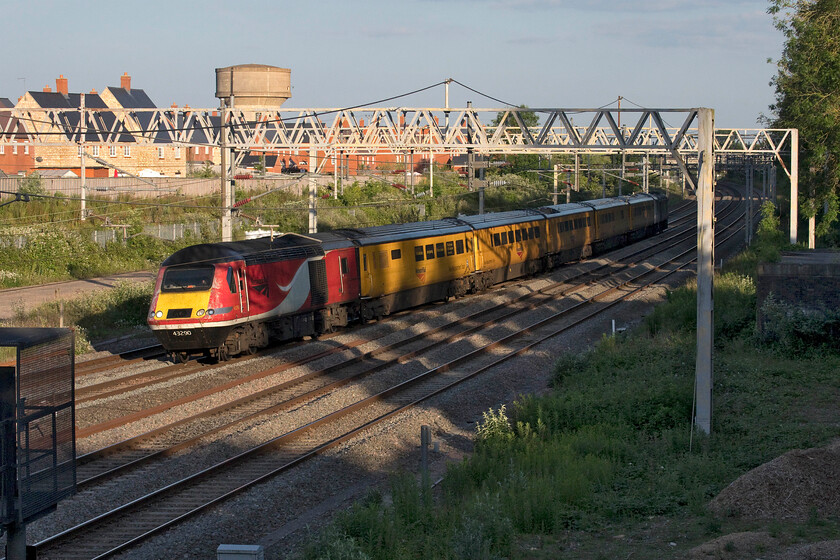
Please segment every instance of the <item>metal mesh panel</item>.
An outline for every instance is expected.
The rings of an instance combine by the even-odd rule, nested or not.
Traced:
[[[75,470],[74,407],[74,355],[73,334],[69,333],[52,340],[20,348],[17,403],[17,464],[21,514],[24,521],[41,513],[75,491],[76,474]]]
[[[313,306],[317,306],[325,304],[328,300],[328,286],[326,274],[325,261],[323,259],[315,261],[309,261],[309,270],[311,285],[311,302]]]

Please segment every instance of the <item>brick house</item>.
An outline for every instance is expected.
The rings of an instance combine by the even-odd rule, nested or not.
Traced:
[[[35,165],[35,147],[29,145],[23,124],[11,116],[10,112],[1,110],[5,108],[12,109],[14,106],[8,98],[0,98],[0,129],[8,133],[14,133],[12,137],[16,142],[12,144],[0,144],[0,170],[9,175],[25,174]]]
[[[91,120],[86,124],[87,132],[84,136],[85,152],[91,156],[135,175],[140,175],[148,170],[167,176],[186,176],[186,149],[174,145],[161,135],[154,139],[152,144],[139,144],[136,138],[150,121],[150,114],[140,112],[111,111],[107,109],[152,109],[156,106],[142,89],[131,88],[131,77],[125,74],[121,78],[121,87],[108,87],[101,95],[94,91],[84,95],[84,105]],[[79,125],[80,113],[65,112],[65,122],[50,124],[47,112],[39,113],[39,109],[81,110],[82,94],[68,92],[68,80],[63,75],[56,80],[56,92],[47,87],[41,92],[28,91],[15,107],[32,111],[32,125],[44,132],[63,134],[69,140],[73,140],[71,130]],[[80,151],[78,146],[40,146],[32,167],[37,171],[43,169],[69,169],[81,175]],[[115,170],[88,157],[85,162],[85,176],[90,177],[105,177],[117,175]],[[96,130],[116,130],[119,134],[117,143],[108,144]]]

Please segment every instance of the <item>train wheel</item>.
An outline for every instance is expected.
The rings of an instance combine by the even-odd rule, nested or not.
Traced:
[[[189,359],[189,353],[185,352],[172,352],[172,358],[175,363],[186,363]]]
[[[228,361],[229,357],[226,346],[222,345],[216,349],[216,358],[219,363],[223,362]]]
[[[245,351],[246,355],[253,355],[257,353],[258,349],[257,347],[253,345],[249,345]]]

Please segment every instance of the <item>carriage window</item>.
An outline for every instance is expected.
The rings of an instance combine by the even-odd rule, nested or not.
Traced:
[[[396,260],[401,259],[401,249],[395,249],[391,251],[391,258],[392,260]]]
[[[515,229],[515,238],[516,242],[521,242],[522,240],[522,238],[521,231],[517,229],[516,231]]]
[[[421,246],[415,246],[415,260],[419,262],[424,260],[424,248],[421,244]]]
[[[348,273],[348,269],[347,258],[341,258],[340,261],[340,266],[341,272],[342,274],[346,274]]]
[[[497,246],[501,245],[501,237],[499,233],[494,233],[493,236],[493,246]]]
[[[504,245],[508,243],[508,235],[507,231],[503,231],[502,233],[501,231],[501,244]]]
[[[228,267],[227,272],[227,282],[231,293],[235,294],[237,291],[236,284],[232,267]]]
[[[363,256],[363,270],[366,271],[368,270],[367,261],[367,256],[365,253]]]
[[[426,246],[426,260],[430,260],[435,258],[434,245],[430,244],[429,244],[427,245]]]
[[[175,266],[167,268],[164,274],[161,291],[166,292],[189,291],[198,291],[209,290],[212,284],[215,268],[211,265],[206,266],[199,266],[185,267]]]
[[[538,226],[537,225],[534,229],[535,236],[538,240],[540,237],[540,227]]]
[[[534,229],[533,227],[529,227],[528,230],[528,238],[530,239],[534,239]]]
[[[453,241],[447,241],[446,244],[446,254],[447,256],[451,256],[455,254],[455,246]]]
[[[444,243],[440,242],[442,243],[437,243],[435,247],[436,249],[436,256],[437,258],[441,258],[445,256],[444,249]]]
[[[465,252],[464,247],[464,241],[459,239],[460,240],[456,240],[455,245],[457,255],[458,254],[462,254]]]

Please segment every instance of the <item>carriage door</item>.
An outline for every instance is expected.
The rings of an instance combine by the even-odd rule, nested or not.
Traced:
[[[344,295],[346,291],[345,282],[345,277],[348,273],[348,262],[346,257],[339,257],[339,279],[340,277],[339,292]]]
[[[244,271],[240,271],[239,267],[228,266],[226,278],[228,287],[231,293],[238,297],[240,313],[246,313],[247,297],[244,297]]]
[[[248,314],[250,313],[250,308],[247,283],[246,271],[245,267],[237,270],[237,277],[239,284],[240,303],[243,313]]]

